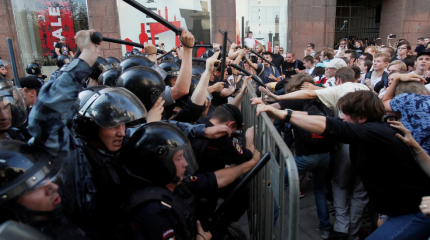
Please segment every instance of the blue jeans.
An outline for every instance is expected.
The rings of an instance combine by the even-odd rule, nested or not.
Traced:
[[[317,213],[319,221],[319,230],[328,230],[332,229],[332,225],[330,223],[330,219],[324,186],[325,181],[324,177],[329,164],[330,159],[330,155],[327,153],[320,154],[296,156],[295,155],[295,159],[299,175],[305,174],[308,172],[312,172],[312,184],[311,184],[315,197]],[[285,168],[285,182],[284,186],[286,190],[288,186],[288,172]]]
[[[430,218],[425,216],[420,212],[412,214],[393,217],[389,217],[386,222],[385,222],[370,235],[366,240],[401,240],[405,239],[421,240],[425,240],[429,239],[430,235]]]

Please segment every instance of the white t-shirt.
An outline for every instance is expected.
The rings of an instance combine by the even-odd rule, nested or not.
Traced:
[[[375,78],[371,77],[371,83],[374,88],[376,84],[380,81],[381,81],[381,78],[383,77]]]
[[[430,83],[428,84],[426,84],[425,86],[430,92]]]
[[[315,67],[314,67],[310,69],[306,69],[305,72],[309,74],[309,75],[312,74],[313,70],[314,72]]]
[[[249,47],[254,48],[255,44],[255,39],[247,38],[246,37],[244,41],[246,46]]]
[[[336,79],[334,76],[326,80],[326,83],[324,84],[323,85],[327,88],[335,87],[336,85]]]
[[[339,116],[339,111],[336,107],[336,105],[339,99],[346,94],[352,92],[359,90],[369,90],[367,86],[357,83],[348,82],[334,87],[330,87],[323,89],[319,90],[315,90],[316,93],[320,100],[329,108],[334,111],[334,116],[337,117]]]

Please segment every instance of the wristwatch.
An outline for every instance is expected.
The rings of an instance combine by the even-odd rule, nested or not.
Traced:
[[[287,108],[287,109],[284,110],[287,111],[287,115],[284,120],[285,120],[286,123],[289,123],[293,112],[293,110]]]

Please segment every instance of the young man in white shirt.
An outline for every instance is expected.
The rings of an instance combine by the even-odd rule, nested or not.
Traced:
[[[388,79],[388,74],[385,70],[390,62],[390,58],[389,54],[385,53],[376,53],[375,56],[373,66],[373,71],[371,71],[366,75],[365,84],[367,86],[373,91],[374,89],[378,94],[380,89],[384,87],[386,85],[383,85],[377,88],[375,86],[383,79]]]
[[[252,31],[248,32],[248,37],[244,39],[245,46],[249,48],[254,49],[255,43],[255,39],[251,38],[253,37],[253,33],[251,32]]]
[[[304,65],[306,69],[305,72],[309,74],[309,75],[313,77],[314,76],[313,72],[315,68],[314,62],[314,58],[312,56],[308,55],[309,56],[305,56],[303,60],[303,65]]]

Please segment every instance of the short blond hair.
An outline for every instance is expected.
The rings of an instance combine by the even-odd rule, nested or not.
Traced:
[[[397,60],[390,62],[387,67],[388,70],[391,66],[398,65],[399,63],[400,67],[400,71],[402,72],[405,72],[407,69],[407,67],[405,63],[401,60]]]
[[[375,54],[374,59],[378,58],[382,58],[384,62],[390,62],[391,58],[389,54],[387,53],[379,52]]]

